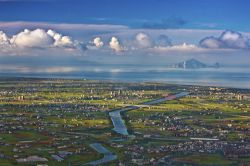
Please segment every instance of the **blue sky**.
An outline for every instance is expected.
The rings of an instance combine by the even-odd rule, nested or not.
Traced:
[[[250,1],[244,0],[0,0],[0,72],[29,72],[33,71],[42,72],[67,72],[86,69],[91,70],[99,64],[127,64],[140,65],[143,60],[143,64],[154,65],[164,65],[171,64],[191,58],[195,58],[210,63],[219,62],[226,65],[249,65],[250,35],[250,18],[248,13],[250,10]],[[81,66],[89,66],[85,68]]]
[[[16,0],[9,0],[0,2],[0,7],[1,21],[32,21],[74,23],[119,24],[127,25],[133,27],[139,27],[145,22],[159,22],[164,19],[175,18],[183,19],[187,23],[182,27],[195,28],[233,29],[240,31],[248,31],[250,28],[250,19],[248,13],[250,10],[250,2],[245,0],[175,0],[96,0],[39,0]]]

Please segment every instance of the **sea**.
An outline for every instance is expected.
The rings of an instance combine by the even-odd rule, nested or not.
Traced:
[[[129,67],[130,68],[124,68],[94,69],[88,69],[75,72],[63,73],[7,73],[0,73],[0,77],[23,77],[46,78],[53,78],[76,79],[99,80],[115,81],[130,82],[159,82],[172,84],[189,85],[213,86],[224,87],[228,87],[246,89],[250,89],[250,68],[231,68],[207,69],[195,69],[191,70],[189,69],[159,68],[155,69],[155,68],[146,69]]]

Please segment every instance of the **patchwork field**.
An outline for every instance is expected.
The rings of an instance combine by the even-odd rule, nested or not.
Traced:
[[[136,83],[110,82],[86,80],[46,79],[16,78],[0,78],[0,165],[35,165],[40,164],[53,165],[79,165],[102,158],[103,155],[98,153],[89,146],[93,143],[98,142],[118,157],[107,165],[116,165],[120,164],[129,165],[162,165],[166,164],[177,165],[248,165],[250,154],[250,90],[214,87],[190,86],[174,85],[159,83]],[[178,99],[164,102],[159,104],[141,108],[122,113],[123,119],[129,131],[129,137],[124,137],[112,131],[113,125],[108,114],[111,110],[128,106],[137,105],[152,100],[184,91],[189,92],[188,96]],[[34,157],[35,161],[29,160],[30,155]],[[22,163],[20,159],[26,159]]]

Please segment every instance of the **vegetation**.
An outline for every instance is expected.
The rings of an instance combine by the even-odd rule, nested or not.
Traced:
[[[158,83],[133,83],[109,82],[85,80],[45,79],[13,78],[1,78],[0,84],[0,165],[26,165],[27,163],[17,163],[17,159],[35,155],[49,160],[42,162],[32,162],[27,164],[69,165],[67,164],[78,165],[83,164],[93,160],[100,159],[102,155],[93,150],[89,145],[96,142],[102,143],[105,147],[118,156],[118,160],[111,162],[110,165],[116,165],[120,162],[130,165],[143,161],[144,165],[150,165],[165,156],[169,157],[168,162],[178,165],[186,164],[203,165],[235,165],[249,162],[247,157],[250,153],[243,154],[237,151],[249,141],[250,119],[250,111],[249,90],[173,85]],[[153,99],[176,93],[187,90],[191,95],[180,99],[168,101],[154,106],[143,107],[124,113],[123,117],[130,133],[132,136],[119,142],[113,141],[114,137],[120,139],[122,136],[112,131],[112,123],[108,115],[108,111],[126,106],[137,105]],[[220,140],[214,143],[207,141],[190,141],[191,138],[215,138]],[[71,153],[63,157],[62,163],[56,160],[52,155],[58,155],[62,151]],[[227,151],[229,145],[237,145],[238,149],[234,150],[235,154]],[[213,151],[205,148],[214,144],[218,145],[218,151]],[[188,149],[190,144],[194,144],[193,147],[203,147],[196,151]],[[227,145],[222,144],[227,141]],[[186,148],[189,150],[180,150]]]

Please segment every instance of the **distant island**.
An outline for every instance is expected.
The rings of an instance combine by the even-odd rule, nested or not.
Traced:
[[[221,66],[219,65],[221,64],[217,63],[210,65],[203,63],[193,58],[176,64],[173,66],[176,68],[189,69],[193,69],[208,68],[218,68]]]

